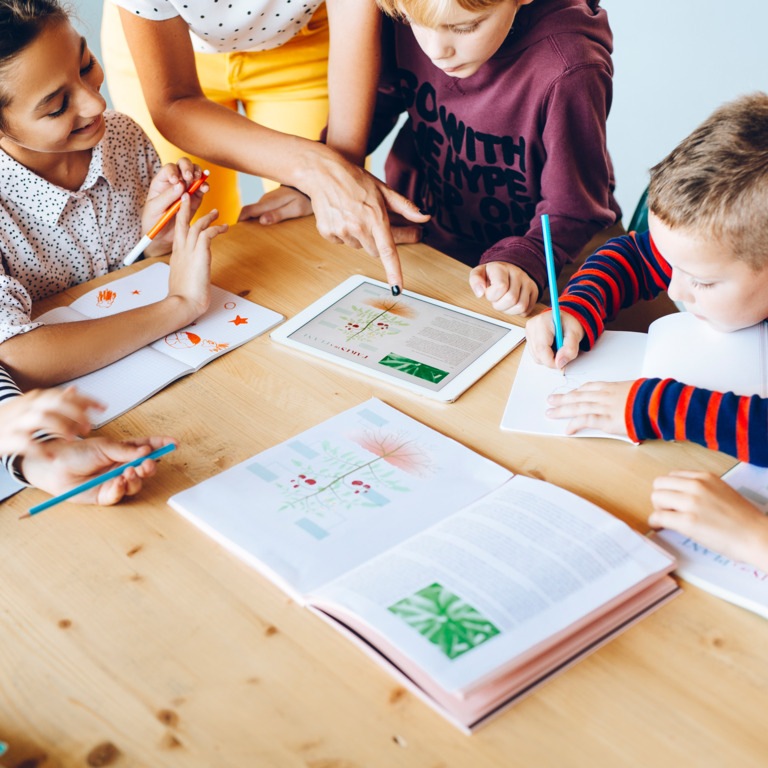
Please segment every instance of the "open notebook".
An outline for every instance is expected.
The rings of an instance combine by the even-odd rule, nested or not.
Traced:
[[[669,574],[675,559],[600,508],[554,485],[514,474],[376,399],[371,399],[172,497],[169,503],[190,521],[347,636],[411,690],[462,729],[471,730],[623,630],[679,591]]]
[[[210,308],[191,325],[170,334],[103,368],[69,382],[80,390],[107,404],[107,409],[97,415],[97,428],[142,402],[178,378],[198,370],[212,360],[269,330],[285,318],[280,314],[212,285]],[[35,319],[50,323],[70,322],[112,315],[159,301],[167,295],[170,269],[167,264],[160,262],[86,293],[67,307],[58,307]]]
[[[548,395],[569,392],[587,382],[602,381],[626,381],[646,377],[673,378],[686,384],[722,392],[732,391],[738,394],[768,396],[768,326],[765,322],[731,333],[722,333],[687,311],[663,316],[652,323],[647,334],[631,332],[605,331],[591,351],[582,353],[562,371],[536,364],[525,348],[501,422],[502,429],[527,433],[564,436],[568,419],[555,420],[545,417]],[[575,437],[607,437],[629,440],[594,429],[584,429]]]

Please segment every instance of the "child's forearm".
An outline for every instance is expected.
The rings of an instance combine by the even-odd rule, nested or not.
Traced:
[[[561,310],[567,309],[580,318],[587,332],[583,344],[588,350],[603,332],[605,322],[614,318],[621,309],[631,306],[639,301],[652,299],[668,287],[671,274],[671,266],[652,248],[648,232],[641,235],[632,234],[609,241],[591,256],[587,260],[572,277],[560,299]]]
[[[640,379],[630,391],[625,412],[628,434],[634,440],[654,439],[675,440],[686,440],[727,453],[743,461],[761,466],[768,466],[768,442],[765,437],[765,426],[768,421],[768,400],[755,396],[749,397],[692,387],[670,379],[657,379]]]
[[[15,336],[0,344],[0,364],[7,368],[22,390],[57,385],[99,369],[192,322],[197,315],[180,296],[172,295],[157,303],[107,317],[76,322],[45,325]]]

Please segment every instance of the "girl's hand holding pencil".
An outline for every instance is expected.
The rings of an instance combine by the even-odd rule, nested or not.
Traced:
[[[191,212],[193,216],[200,206],[204,194],[209,188],[207,181],[208,173],[184,157],[176,163],[166,164],[151,182],[141,216],[143,236],[141,250],[146,256],[159,256],[170,252],[174,238],[173,226],[166,226],[178,208],[178,202],[185,191],[191,195]],[[126,260],[126,264],[136,259]]]

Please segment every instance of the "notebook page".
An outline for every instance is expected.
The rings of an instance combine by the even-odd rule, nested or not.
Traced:
[[[170,383],[191,371],[189,367],[148,347],[144,347],[129,355],[103,368],[72,380],[63,386],[71,384],[76,386],[80,392],[90,395],[107,406],[105,411],[93,414],[95,428],[100,426],[119,416],[150,397]]]
[[[192,324],[155,341],[150,347],[161,353],[175,359],[196,370],[206,363],[224,353],[239,346],[276,326],[284,319],[282,315],[215,286],[211,286],[211,302],[208,310]]]
[[[605,331],[592,350],[580,354],[575,360],[566,366],[565,372],[537,364],[531,356],[527,345],[523,353],[501,422],[501,428],[526,433],[564,436],[569,419],[550,419],[544,414],[548,406],[547,399],[550,394],[564,394],[588,382],[599,381],[623,381],[638,378],[646,340],[645,334],[627,332]],[[627,440],[595,429],[585,429],[578,433],[578,437],[610,437]]]
[[[650,325],[642,371],[644,377],[672,378],[683,383],[720,392],[734,392],[739,395],[755,395],[768,396],[765,383],[766,369],[766,322],[734,332],[721,332],[687,311],[662,317]]]
[[[281,315],[215,286],[211,286],[211,302],[208,310],[193,323],[158,340],[151,345],[157,352],[172,358],[195,370],[222,354],[269,330],[285,318]],[[90,318],[105,317],[160,301],[167,295],[170,268],[165,262],[158,262],[134,273],[113,281],[106,286],[88,292],[71,304],[71,308]]]
[[[157,302],[165,298],[168,292],[168,277],[170,273],[170,267],[161,261],[129,275],[119,278],[100,288],[91,290],[70,304],[71,308],[90,318],[97,318],[109,316]]]

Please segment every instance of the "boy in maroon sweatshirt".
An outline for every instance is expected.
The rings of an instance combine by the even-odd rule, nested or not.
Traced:
[[[383,73],[372,135],[374,143],[405,110],[409,116],[399,133],[386,163],[386,182],[433,216],[423,227],[424,242],[474,267],[469,282],[476,295],[488,298],[496,309],[516,314],[528,314],[547,282],[540,215],[549,214],[557,271],[576,256],[595,233],[616,223],[621,213],[613,195],[613,172],[606,146],[606,121],[612,97],[612,37],[605,12],[592,0],[376,0],[385,12],[397,20],[385,23]]]
[[[423,227],[409,226],[392,229],[400,243],[419,240],[475,268],[470,275],[471,290],[490,301],[495,309],[515,314],[529,314],[547,282],[540,215],[549,214],[557,270],[577,256],[594,234],[614,224],[622,214],[613,196],[613,171],[606,147],[605,126],[612,96],[611,30],[598,0],[376,0],[387,15],[382,36],[382,74],[369,151],[389,132],[404,111],[408,116],[386,161],[386,182],[432,216]],[[301,194],[284,188],[263,197],[256,214],[262,223],[274,223],[289,216],[312,213],[307,199],[302,208],[294,198]]]

